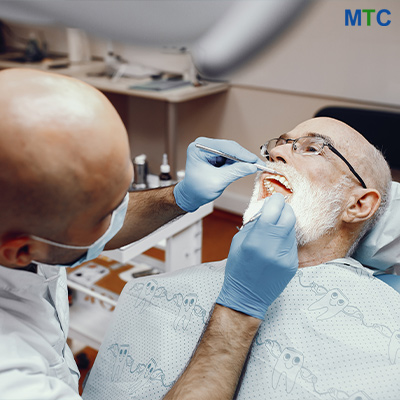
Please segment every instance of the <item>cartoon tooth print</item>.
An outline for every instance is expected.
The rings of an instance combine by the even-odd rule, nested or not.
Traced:
[[[143,388],[149,384],[151,379],[154,379],[155,377],[161,370],[157,370],[157,364],[154,359],[150,359],[146,365],[140,364],[133,373],[132,378],[133,384],[131,387],[133,393],[142,388]]]
[[[126,361],[129,345],[120,345],[118,350],[118,345],[116,345],[117,347],[116,349],[112,349],[112,351],[115,357],[111,379],[112,382],[119,380],[119,379],[126,364]],[[114,351],[117,350],[117,352]]]
[[[138,297],[134,306],[135,308],[139,308],[139,313],[141,313],[147,309],[151,303],[151,302],[158,287],[158,284],[156,280],[151,280],[144,284],[144,285]]]
[[[323,297],[309,306],[307,310],[314,311],[323,310],[324,312],[320,314],[317,318],[317,320],[323,320],[331,318],[335,316],[343,310],[349,303],[348,298],[338,289],[332,289],[326,293]]]
[[[286,392],[289,393],[293,390],[297,376],[301,369],[303,364],[304,359],[303,354],[299,352],[293,348],[285,348],[282,352],[278,359],[273,371],[272,378],[272,385],[275,390],[278,385],[281,375],[286,382]]]
[[[348,400],[372,400],[372,398],[366,394],[366,393],[362,391],[357,391],[359,392],[355,393],[348,398]]]
[[[389,352],[389,357],[391,364],[395,364],[397,362],[395,361],[400,361],[400,330],[396,330],[392,335],[390,341],[388,350]]]
[[[186,330],[197,302],[198,295],[191,293],[186,295],[182,302],[179,312],[173,324],[174,329],[176,330],[180,321],[182,321],[182,325],[184,330]]]

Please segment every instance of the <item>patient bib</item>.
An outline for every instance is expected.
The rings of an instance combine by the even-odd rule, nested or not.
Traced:
[[[291,399],[384,400],[400,398],[400,295],[353,259],[340,259],[317,266],[300,269],[281,295],[270,307],[255,339],[237,399]],[[191,356],[204,329],[223,282],[225,260],[160,275],[135,279],[127,284],[122,293],[110,327],[102,345],[83,394],[84,400],[161,399],[168,391],[184,369]]]

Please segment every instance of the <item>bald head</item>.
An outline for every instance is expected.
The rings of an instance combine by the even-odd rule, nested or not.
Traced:
[[[118,177],[124,176],[130,157],[126,131],[116,111],[107,99],[99,91],[80,81],[54,74],[25,69],[13,69],[0,72],[0,189],[2,194],[0,201],[0,233],[30,233],[55,239],[63,233],[72,220],[86,213],[90,210],[108,206],[100,201],[104,193],[121,193],[121,185],[126,186]]]
[[[362,178],[368,187],[377,189],[382,196],[385,193],[391,180],[390,170],[388,165],[382,154],[357,131],[345,123],[335,119],[326,117],[321,117],[308,120],[297,126],[295,129],[302,129],[324,134],[331,138],[334,146],[341,152],[351,164]],[[346,166],[343,164],[345,171]]]

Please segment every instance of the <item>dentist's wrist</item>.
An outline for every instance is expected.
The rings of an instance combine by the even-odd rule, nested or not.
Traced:
[[[262,320],[258,318],[249,315],[237,310],[225,306],[221,304],[215,303],[214,313],[218,312],[219,318],[223,319],[227,321],[224,325],[228,325],[228,322],[234,321],[240,325],[249,335],[255,335],[258,329],[262,322]]]
[[[185,212],[193,212],[197,210],[202,204],[196,204],[193,197],[193,193],[191,196],[190,190],[187,190],[184,179],[183,181],[177,183],[174,188],[173,191],[174,198],[177,206]]]

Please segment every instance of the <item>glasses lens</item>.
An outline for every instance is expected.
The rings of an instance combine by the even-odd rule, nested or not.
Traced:
[[[324,139],[319,137],[301,137],[296,140],[293,145],[293,150],[301,154],[306,155],[317,155],[321,153],[324,146]]]
[[[261,151],[260,150],[261,155],[267,158],[269,157],[269,154],[271,150],[277,146],[281,145],[286,143],[287,142],[283,139],[279,138],[275,138],[268,141],[263,145],[260,147]]]
[[[261,156],[266,157],[268,157],[267,144],[266,142],[265,144],[263,144],[260,148],[260,152]]]

